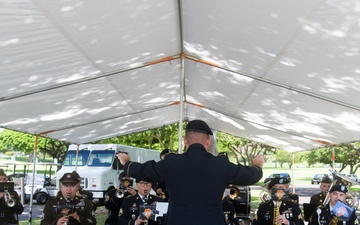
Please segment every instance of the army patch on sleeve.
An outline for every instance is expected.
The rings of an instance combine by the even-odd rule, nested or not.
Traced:
[[[105,197],[105,201],[109,201],[110,197],[108,195]]]
[[[120,208],[118,216],[120,216],[124,213],[123,212],[122,208]]]

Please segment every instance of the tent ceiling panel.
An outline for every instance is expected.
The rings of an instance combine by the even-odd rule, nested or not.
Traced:
[[[293,2],[274,0],[264,1],[228,1],[210,0],[206,2],[185,0],[177,1],[77,1],[16,0],[0,2],[0,126],[7,128],[37,134],[54,130],[46,136],[75,143],[83,143],[157,127],[178,122],[183,105],[183,119],[204,119],[213,129],[244,137],[290,151],[307,150],[321,146],[320,141],[326,141],[334,144],[360,140],[360,88],[360,68],[359,64],[360,46],[360,4],[357,0],[299,1]]]

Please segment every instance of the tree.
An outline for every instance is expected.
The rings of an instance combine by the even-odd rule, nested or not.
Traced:
[[[290,169],[292,166],[292,153],[287,152],[283,150],[277,150],[275,154],[275,158],[277,163],[279,163],[281,168],[283,168],[283,164],[286,163],[287,163]]]
[[[33,154],[34,149],[35,135],[27,134],[19,132],[9,130],[5,130],[0,133],[0,149],[5,150],[15,151],[19,151],[23,152],[27,154]],[[64,142],[50,139],[49,138],[39,137],[38,140],[38,153],[42,152],[49,155],[53,157],[53,159],[56,158],[61,162],[63,161],[69,144]]]
[[[272,147],[261,143],[256,142],[243,138],[230,135],[223,132],[218,132],[217,140],[221,150],[221,148],[226,152],[232,152],[236,158],[238,162],[244,165],[248,165],[254,157],[258,155],[262,155],[266,156],[270,153],[274,153],[276,149]],[[240,157],[240,159],[237,158]]]
[[[178,141],[179,123],[173,124],[157,128],[141,132],[134,133],[122,136],[110,138],[105,140],[97,141],[93,143],[103,144],[110,143],[120,144],[145,148],[152,149],[162,150],[166,148],[170,149],[177,152],[178,145]]]

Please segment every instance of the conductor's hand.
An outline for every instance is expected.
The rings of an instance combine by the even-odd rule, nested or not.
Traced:
[[[252,161],[252,165],[255,166],[262,168],[264,163],[264,156],[262,155],[258,155],[254,157]]]
[[[126,162],[130,161],[130,156],[128,154],[124,153],[118,153],[117,156],[121,164],[124,165],[126,164]]]

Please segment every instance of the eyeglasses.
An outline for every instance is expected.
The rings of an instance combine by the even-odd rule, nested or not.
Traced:
[[[146,187],[151,185],[151,183],[147,182],[145,182],[141,181],[140,183],[139,181],[139,185],[142,187],[145,187],[146,185]]]

